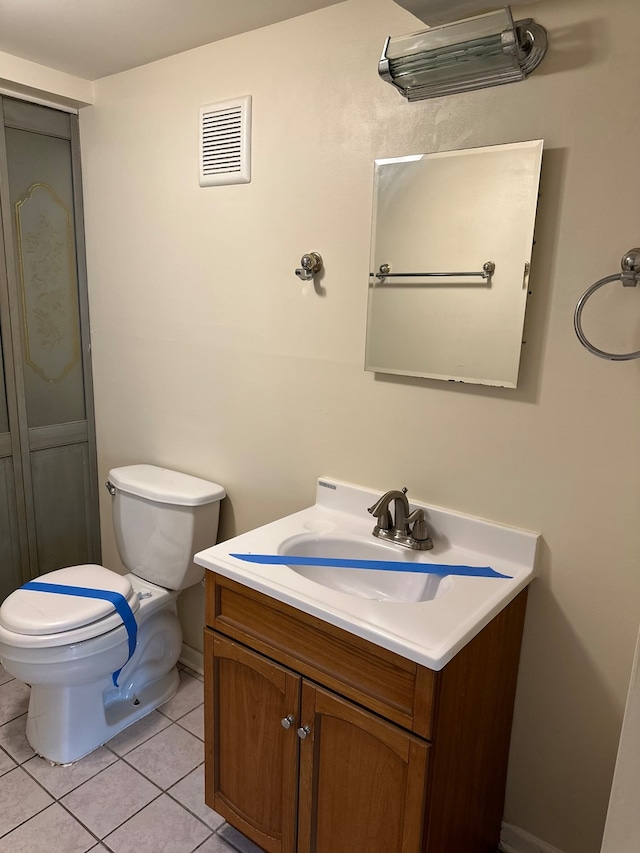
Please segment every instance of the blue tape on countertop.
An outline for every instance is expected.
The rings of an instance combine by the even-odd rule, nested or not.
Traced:
[[[110,601],[120,616],[127,630],[129,651],[128,661],[135,651],[137,639],[137,624],[133,613],[125,597],[121,594],[114,591],[48,583],[39,581],[29,581],[20,588],[24,589],[43,592],[62,594],[80,597],[100,599]],[[113,685],[118,687],[117,680],[122,668],[112,674]]]
[[[266,565],[313,566],[320,566],[350,569],[363,569],[432,574],[442,576],[453,575],[474,577],[501,578],[509,579],[513,576],[498,573],[490,567],[476,567],[461,565],[453,565],[430,563],[414,563],[398,561],[388,561],[311,557],[300,557],[293,555],[284,556],[249,554],[230,554],[231,557],[244,561]]]

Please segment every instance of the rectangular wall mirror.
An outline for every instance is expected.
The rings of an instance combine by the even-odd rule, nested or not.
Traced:
[[[517,384],[542,155],[543,141],[533,141],[380,160],[375,161],[373,218],[369,285],[365,369],[370,371],[516,388]]]

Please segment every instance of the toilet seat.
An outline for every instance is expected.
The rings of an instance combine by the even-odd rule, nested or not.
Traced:
[[[112,603],[106,600],[25,589],[18,589],[9,595],[0,607],[0,636],[11,633],[11,644],[22,647],[40,647],[65,645],[96,637],[123,626],[119,613],[115,611]],[[124,597],[133,613],[139,608],[139,599],[128,578],[95,564],[86,564],[57,570],[41,576],[38,580],[62,586],[81,587],[118,593]]]

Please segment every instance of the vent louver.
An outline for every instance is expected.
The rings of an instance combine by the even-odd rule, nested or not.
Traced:
[[[236,99],[207,105],[200,108],[200,186],[210,186],[250,182],[251,95]]]

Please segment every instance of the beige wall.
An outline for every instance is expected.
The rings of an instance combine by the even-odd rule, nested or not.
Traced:
[[[313,14],[199,49],[94,83],[95,104],[81,112],[91,313],[100,470],[136,461],[159,463],[216,480],[228,489],[220,533],[225,538],[311,504],[317,475],[329,475],[382,490],[406,484],[415,498],[542,532],[544,539],[537,581],[531,591],[519,682],[505,818],[567,853],[594,853],[599,849],[640,613],[640,444],[640,361],[616,364],[592,357],[578,344],[571,325],[575,301],[591,281],[617,271],[622,253],[640,242],[638,176],[640,55],[631,34],[640,30],[640,5],[622,0],[558,0],[518,8],[519,17],[533,16],[548,28],[552,48],[542,67],[524,83],[409,105],[376,75],[383,37],[420,28],[415,19],[388,0],[354,0]],[[513,391],[371,375],[363,370],[373,158],[539,138],[546,144],[520,387]],[[197,180],[197,118],[199,105],[246,94],[253,95],[253,181],[248,185],[200,189]],[[602,347],[637,349],[640,336],[640,292],[612,286],[594,299],[584,325]],[[327,265],[320,294],[293,276],[303,252],[320,251]],[[198,645],[202,615],[200,587],[185,602],[186,640]],[[117,568],[106,491],[103,521],[105,563]]]

